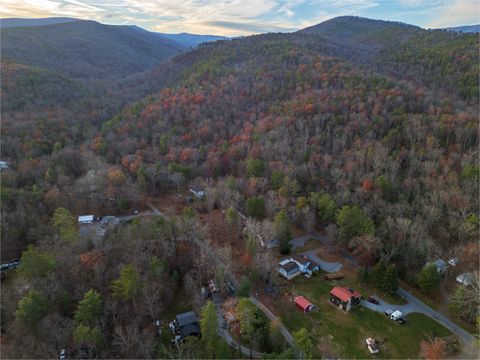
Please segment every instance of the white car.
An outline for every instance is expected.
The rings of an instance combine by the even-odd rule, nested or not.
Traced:
[[[398,320],[403,317],[403,314],[398,310],[395,311],[389,316],[391,320],[397,321]]]

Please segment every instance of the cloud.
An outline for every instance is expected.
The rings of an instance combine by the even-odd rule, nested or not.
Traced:
[[[445,1],[446,0],[398,0],[398,4],[409,7],[435,7],[440,5],[444,5]]]
[[[162,32],[186,32],[235,36],[264,32],[291,31],[317,24],[333,17],[343,15],[357,15],[378,18],[392,18],[409,23],[415,20],[422,25],[433,26],[445,26],[463,24],[471,22],[478,22],[478,11],[477,0],[0,0],[0,17],[39,17],[66,16],[84,19],[91,19],[110,24],[137,24],[147,29]]]
[[[216,27],[222,29],[227,29],[238,30],[243,32],[254,33],[279,32],[291,31],[296,30],[296,28],[290,27],[285,27],[284,25],[276,24],[267,24],[251,23],[239,22],[217,21],[207,21],[202,24],[210,27]]]
[[[430,22],[427,26],[431,28],[437,28],[453,26],[476,24],[480,23],[480,3],[476,0],[454,0],[439,9],[439,16],[434,20]]]

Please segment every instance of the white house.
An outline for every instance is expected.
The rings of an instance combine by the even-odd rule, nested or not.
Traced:
[[[94,215],[83,215],[78,217],[78,224],[92,224],[94,221]]]
[[[464,273],[462,274],[461,274],[456,277],[456,281],[465,286],[470,286],[474,284],[475,280],[475,278],[473,274],[471,273]]]
[[[311,260],[304,256],[298,255],[293,255],[283,259],[279,262],[278,271],[284,277],[289,280],[295,277],[300,274],[306,274],[311,275],[313,271],[318,270],[318,264],[312,262]]]

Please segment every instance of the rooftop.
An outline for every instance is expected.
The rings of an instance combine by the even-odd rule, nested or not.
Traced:
[[[182,313],[177,315],[176,318],[178,325],[181,328],[183,326],[190,324],[197,324],[198,322],[196,315],[193,311],[189,311],[189,312]]]
[[[356,298],[361,297],[361,294],[352,289],[344,287],[336,287],[332,289],[330,293],[334,296],[345,302],[349,300],[352,297]]]

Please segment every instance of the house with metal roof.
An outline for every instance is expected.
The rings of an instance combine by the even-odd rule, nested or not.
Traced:
[[[361,303],[361,294],[352,289],[344,287],[334,287],[330,293],[330,302],[336,306],[340,309],[344,311],[349,311],[353,307]]]
[[[295,300],[295,304],[303,313],[307,313],[310,312],[313,308],[314,306],[309,300],[302,296],[296,296],[294,302]]]

